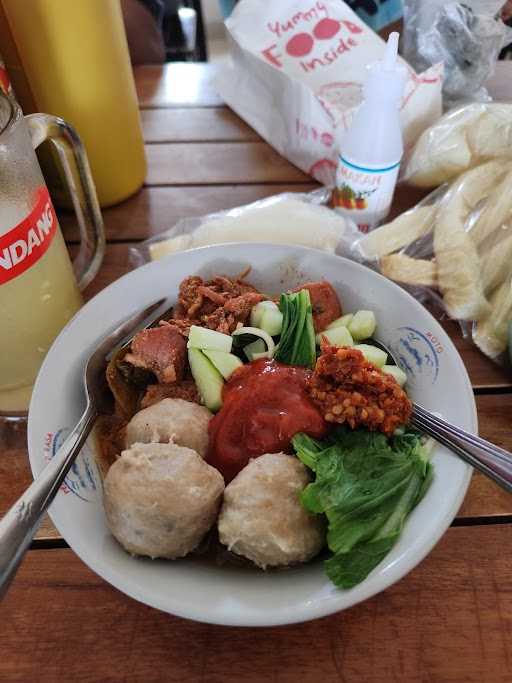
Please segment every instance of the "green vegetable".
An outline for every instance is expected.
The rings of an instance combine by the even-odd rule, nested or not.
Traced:
[[[299,292],[281,294],[279,308],[283,316],[283,323],[280,341],[274,359],[286,364],[313,368],[316,362],[315,334],[314,330],[310,295],[308,290],[304,289]]]
[[[326,329],[325,331],[321,332],[316,335],[316,343],[320,345],[322,338],[326,337],[330,344],[337,346],[353,346],[353,339],[349,331],[346,327],[341,326],[331,329]]]
[[[348,328],[354,339],[354,340],[359,341],[372,337],[376,329],[376,320],[374,311],[358,310],[348,325]]]
[[[189,347],[188,356],[191,372],[198,389],[200,395],[207,408],[214,412],[218,411],[222,406],[222,391],[224,384],[222,376],[219,372],[208,359],[201,350]]]
[[[276,303],[272,301],[267,300],[258,303],[252,308],[250,316],[250,322],[251,326],[256,327],[261,327],[261,320],[264,312],[268,310],[280,311]]]
[[[398,384],[403,387],[407,381],[407,375],[402,369],[395,365],[385,365],[380,369],[385,373],[390,375],[394,377]]]
[[[248,360],[254,360],[258,358],[273,358],[276,348],[273,338],[263,329],[252,327],[241,327],[233,332],[233,339],[243,338],[244,341],[243,349],[247,356],[247,348],[251,347],[251,353],[259,353],[259,355],[254,355]],[[256,345],[256,341],[262,342],[262,344]],[[245,340],[249,340],[249,344]],[[259,345],[260,350],[257,349]]]
[[[232,337],[210,329],[194,325],[193,324],[190,328],[187,348],[194,348],[222,351],[228,353],[232,350]]]
[[[360,344],[353,347],[362,352],[368,362],[373,363],[376,367],[381,368],[385,365],[388,359],[388,354],[378,347],[366,344]]]
[[[259,327],[271,336],[276,336],[281,334],[283,322],[283,315],[277,308],[275,309],[267,308],[262,314]]]
[[[236,369],[243,366],[242,362],[238,357],[233,354],[220,351],[208,350],[204,349],[203,354],[210,360],[216,369],[220,372],[226,381]]]
[[[328,440],[319,442],[303,434],[295,435],[293,445],[300,460],[315,472],[315,481],[306,487],[300,497],[305,508],[312,513],[325,513],[328,521],[327,544],[333,555],[325,562],[326,573],[336,586],[349,589],[361,582],[382,560],[398,540],[407,516],[419,502],[431,483],[433,472],[419,434],[408,429],[388,440],[383,434],[361,430],[353,431],[340,426]]]
[[[354,317],[355,314],[349,313],[335,320],[330,324],[328,325],[327,330],[333,329],[337,327],[348,327],[350,323]]]
[[[262,339],[258,339],[253,342],[249,344],[244,347],[244,352],[247,357],[249,361],[257,360],[258,358],[262,358],[266,351],[266,347],[265,343]]]

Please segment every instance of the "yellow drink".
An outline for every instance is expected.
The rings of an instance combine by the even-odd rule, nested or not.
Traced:
[[[27,218],[26,206],[3,205],[0,229],[0,253],[0,319],[2,323],[0,338],[0,412],[21,412],[27,410],[34,381],[45,356],[53,341],[63,327],[82,305],[82,301],[65,244],[54,211],[49,206],[46,190],[42,187],[39,191],[41,208],[31,212]],[[25,227],[12,229],[22,225],[23,220]]]
[[[119,0],[29,0],[1,0],[31,92],[39,110],[62,117],[76,128],[85,145],[101,206],[107,206],[119,202],[138,190],[144,181],[146,168],[137,99]]]
[[[62,328],[80,307],[82,302],[66,247],[58,225],[46,252],[30,267],[19,275],[0,285],[0,317],[2,330],[0,336],[0,412],[22,412],[27,410],[35,378],[45,356],[53,341]],[[12,226],[19,222],[19,212],[4,206],[1,219]],[[0,259],[9,258],[9,253],[0,248]],[[67,371],[63,358],[63,372]]]

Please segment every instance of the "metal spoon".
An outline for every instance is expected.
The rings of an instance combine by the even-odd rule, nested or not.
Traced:
[[[126,320],[105,336],[89,359],[84,370],[84,386],[86,397],[86,408],[80,420],[62,446],[37,478],[0,521],[0,597],[1,599],[15,574],[23,556],[31,542],[45,512],[57,493],[66,475],[86,440],[99,414],[108,411],[105,371],[107,362],[116,350],[130,341],[137,331],[146,327],[163,316],[170,306],[169,301],[162,299]]]
[[[492,479],[508,492],[512,492],[512,453],[507,451],[444,420],[414,402],[411,420],[411,424],[435,439],[473,467]],[[391,350],[381,342],[373,339],[368,342],[379,347],[387,353],[395,365],[399,366]]]

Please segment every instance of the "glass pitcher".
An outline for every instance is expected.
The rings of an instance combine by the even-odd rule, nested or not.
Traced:
[[[0,92],[0,417],[14,417],[26,415],[34,381],[43,360],[54,339],[82,304],[80,291],[92,280],[99,268],[104,254],[105,242],[102,219],[85,151],[75,130],[59,118],[44,114],[35,114],[24,117],[17,103]],[[81,241],[78,255],[71,264],[52,203],[34,151],[46,138],[52,141],[61,162],[79,224]]]

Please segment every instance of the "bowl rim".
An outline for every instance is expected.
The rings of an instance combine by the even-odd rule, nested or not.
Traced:
[[[467,464],[458,492],[445,515],[438,522],[435,530],[415,554],[400,559],[396,567],[390,568],[386,575],[372,577],[372,588],[363,591],[363,595],[352,599],[349,591],[343,591],[344,598],[341,607],[335,598],[320,601],[316,604],[293,606],[282,609],[271,617],[255,618],[251,616],[250,621],[241,614],[239,618],[220,619],[203,613],[201,608],[192,607],[186,610],[178,608],[171,610],[144,594],[137,582],[124,578],[122,588],[119,584],[118,575],[110,563],[95,555],[77,539],[69,540],[61,527],[66,528],[66,521],[61,519],[50,506],[48,514],[70,548],[90,569],[116,589],[144,604],[179,617],[205,623],[228,626],[257,627],[278,626],[306,622],[340,612],[364,601],[387,589],[403,578],[425,558],[450,526],[467,492],[473,471]],[[35,415],[41,389],[44,385],[46,368],[49,364],[53,349],[66,333],[86,311],[96,306],[99,299],[111,297],[111,291],[119,286],[120,282],[141,271],[148,271],[190,253],[217,251],[227,248],[243,249],[245,258],[252,247],[271,249],[285,249],[319,258],[333,257],[344,263],[362,270],[377,282],[385,282],[387,287],[410,300],[414,307],[428,317],[436,332],[442,334],[444,346],[450,350],[451,362],[456,361],[467,390],[470,427],[470,431],[477,434],[478,426],[477,408],[471,383],[463,361],[450,337],[428,310],[407,291],[375,270],[355,261],[334,253],[301,246],[261,242],[231,242],[198,247],[170,254],[158,260],[149,262],[126,273],[101,290],[85,303],[61,331],[53,343],[42,365],[35,383],[29,409],[27,436],[30,466],[34,477],[43,468],[37,466],[35,453],[41,448],[35,441]],[[359,586],[369,581],[365,579]]]

